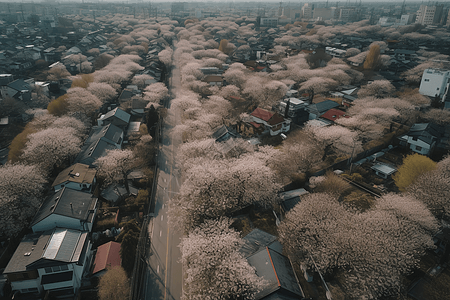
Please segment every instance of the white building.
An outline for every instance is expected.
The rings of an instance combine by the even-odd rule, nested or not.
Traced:
[[[423,25],[430,25],[435,24],[440,22],[442,16],[443,10],[443,5],[421,5],[418,11],[417,12],[416,23],[419,23]]]
[[[419,90],[421,94],[432,97],[439,96],[443,100],[448,91],[450,82],[450,71],[446,71],[437,69],[426,69],[423,74]]]

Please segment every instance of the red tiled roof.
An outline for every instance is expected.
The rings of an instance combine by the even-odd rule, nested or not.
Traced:
[[[251,114],[251,116],[253,116],[263,120],[267,122],[267,120],[268,122],[273,115],[274,115],[273,113],[266,110],[260,108],[256,108]]]
[[[329,110],[320,116],[322,117],[320,118],[324,118],[331,121],[335,121],[335,120],[340,118],[341,117],[346,117],[348,118],[350,116],[346,116],[344,111],[342,111],[338,109],[333,108]]]
[[[94,263],[94,267],[93,274],[98,272],[104,270],[109,267],[119,266],[121,265],[120,248],[121,244],[116,242],[111,241],[111,242],[102,245],[98,247]]]
[[[270,118],[270,119],[267,123],[270,125],[276,125],[284,122],[285,120],[280,114],[276,113]]]
[[[263,124],[259,124],[255,122],[251,122],[248,124],[250,124],[256,128],[258,128]]]

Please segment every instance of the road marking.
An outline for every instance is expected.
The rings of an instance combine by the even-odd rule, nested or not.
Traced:
[[[157,265],[157,272],[159,275],[159,271],[160,267],[161,266]]]
[[[164,215],[161,215],[161,221],[163,221],[164,217]]]
[[[160,230],[160,238],[162,235],[162,230]]]

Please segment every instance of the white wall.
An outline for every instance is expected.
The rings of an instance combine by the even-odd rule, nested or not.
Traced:
[[[433,97],[437,94],[441,97],[444,95],[446,86],[450,81],[450,71],[442,71],[431,69],[426,69],[423,74],[419,90],[421,94]]]

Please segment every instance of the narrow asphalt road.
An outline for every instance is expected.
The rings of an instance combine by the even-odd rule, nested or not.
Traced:
[[[148,268],[144,276],[142,288],[139,295],[139,299],[143,299],[180,300],[182,292],[182,267],[180,261],[181,254],[178,246],[182,236],[180,232],[172,228],[169,223],[168,211],[171,198],[179,193],[180,183],[180,173],[176,166],[176,152],[181,143],[181,137],[170,134],[172,128],[180,123],[180,119],[179,114],[169,108],[167,116],[164,120],[158,158],[159,173],[157,175],[158,182],[155,197],[155,202],[154,217],[148,228],[151,243],[147,259]],[[176,67],[172,72],[170,91],[172,95],[176,95],[180,82],[179,70]],[[170,108],[170,100],[167,107]]]

